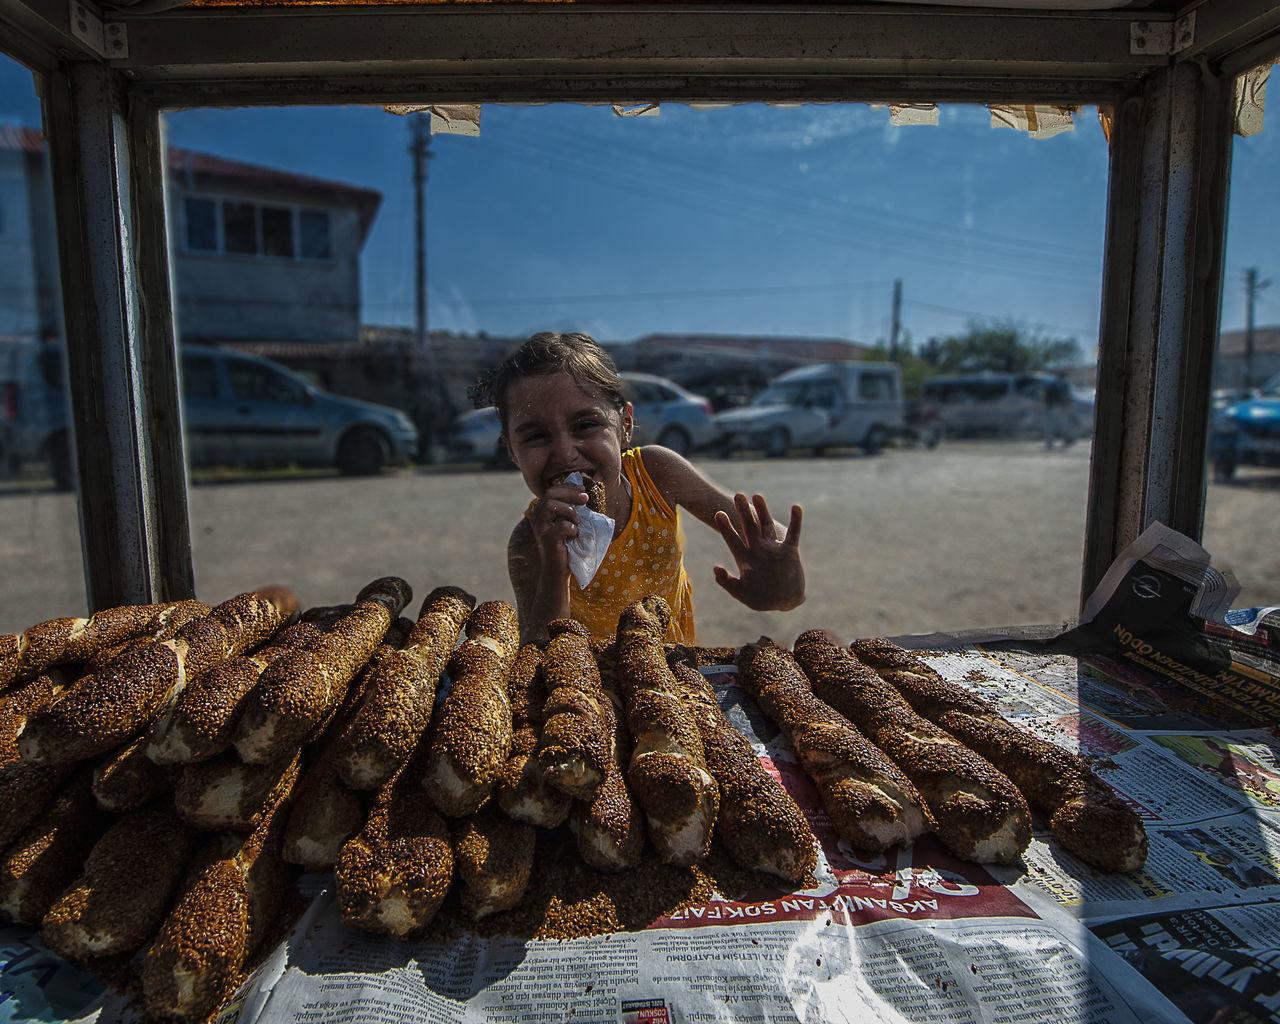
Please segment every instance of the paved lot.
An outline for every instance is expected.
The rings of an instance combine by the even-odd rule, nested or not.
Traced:
[[[710,644],[740,643],[765,633],[787,644],[803,629],[821,626],[846,636],[917,633],[1004,625],[1059,624],[1077,611],[1088,466],[1087,446],[1048,452],[1034,442],[947,443],[934,450],[891,450],[878,457],[704,460],[703,469],[730,488],[763,491],[782,521],[792,500],[803,503],[808,601],[791,613],[752,613],[727,597],[713,581],[711,568],[728,557],[719,536],[695,521],[688,525],[688,566],[693,577],[699,641]],[[324,475],[196,485],[191,492],[192,539],[199,595],[212,603],[265,583],[285,583],[308,605],[347,601],[370,579],[391,573],[405,577],[416,591],[411,614],[433,585],[463,585],[481,599],[510,597],[505,568],[505,538],[530,497],[517,474],[452,468],[407,471],[360,482]],[[15,631],[52,616],[84,613],[76,502],[31,480],[0,488],[0,632]],[[1243,473],[1236,486],[1211,485],[1205,539],[1216,565],[1233,568],[1245,586],[1236,604],[1280,603],[1280,548],[1270,535],[1280,506],[1280,473]]]

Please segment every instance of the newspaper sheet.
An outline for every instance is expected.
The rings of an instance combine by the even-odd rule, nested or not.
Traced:
[[[1144,817],[1152,847],[1146,868],[1127,876],[1102,875],[1065,852],[1047,831],[1038,831],[1021,868],[999,868],[960,861],[930,837],[885,858],[861,859],[839,842],[785,740],[737,685],[732,668],[706,669],[726,712],[807,813],[822,848],[816,888],[800,892],[775,889],[695,905],[639,930],[557,942],[469,935],[447,943],[407,943],[359,933],[342,925],[328,876],[303,876],[312,898],[303,917],[224,1009],[219,1022],[494,1022],[857,1021],[1017,1024],[1023,1021],[1248,1024],[1280,1021],[1280,774],[1280,741],[1268,730],[1228,730],[1179,711],[1160,695],[1062,656],[965,648],[921,653],[945,677],[976,690],[1014,721],[1083,755]],[[0,1021],[134,1021],[139,1008],[56,958],[23,928],[0,929]]]

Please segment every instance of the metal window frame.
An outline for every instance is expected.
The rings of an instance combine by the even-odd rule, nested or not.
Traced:
[[[939,7],[909,4],[633,3],[208,7],[147,11],[148,3],[108,11],[86,0],[0,0],[0,49],[34,69],[41,84],[54,178],[89,600],[92,607],[191,595],[193,584],[179,421],[158,113],[171,106],[408,102],[862,101],[1099,104],[1114,110],[1100,325],[1099,385],[1082,568],[1083,597],[1125,545],[1155,519],[1198,539],[1202,525],[1211,361],[1219,316],[1235,75],[1280,53],[1280,5],[1259,0],[1213,0],[1084,11],[1054,9],[1032,0],[1026,9]]]

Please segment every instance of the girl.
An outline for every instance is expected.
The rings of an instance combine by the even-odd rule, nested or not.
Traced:
[[[657,445],[630,448],[634,414],[610,355],[587,335],[542,333],[531,337],[479,386],[500,412],[503,442],[535,499],[509,537],[508,559],[523,643],[546,641],[549,621],[572,616],[600,637],[614,634],[622,609],[649,594],[661,594],[672,609],[671,641],[694,644],[693,607],[676,510],[680,506],[721,533],[735,561],[738,575],[716,565],[715,580],[732,596],[753,610],[789,610],[804,600],[804,574],[798,548],[802,514],[799,505],[792,506],[789,528],[775,523],[762,496],[731,495],[672,450]],[[604,561],[585,590],[570,575],[566,543],[577,535],[581,507],[589,501],[585,487],[556,481],[576,470],[604,485],[606,514],[614,520],[616,530]]]

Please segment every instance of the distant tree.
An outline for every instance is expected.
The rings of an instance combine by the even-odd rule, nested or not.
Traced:
[[[1011,322],[990,326],[971,324],[965,334],[929,339],[916,349],[912,348],[909,336],[899,345],[896,360],[892,356],[888,342],[880,338],[863,357],[870,361],[896,361],[900,367],[905,397],[912,398],[919,396],[924,382],[934,376],[948,373],[1053,371],[1079,365],[1083,359],[1080,344],[1074,338],[1051,338],[1025,331]]]
[[[905,341],[900,341],[896,359],[891,356],[889,343],[883,339],[878,340],[876,344],[870,348],[864,357],[866,361],[885,362],[895,361],[899,364],[904,396],[914,398],[919,396],[924,381],[937,372],[920,353],[912,352],[909,335]]]
[[[1011,322],[987,326],[972,324],[964,334],[929,340],[920,355],[938,373],[994,371],[1003,372],[1048,371],[1078,365],[1082,360],[1082,350],[1075,338],[1053,338],[1026,332]]]

